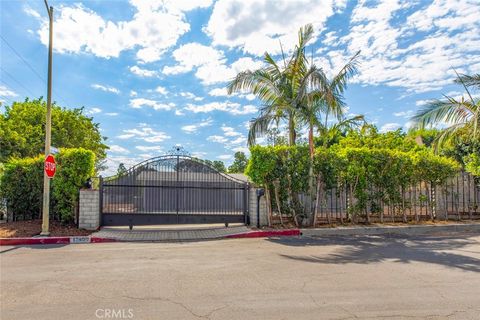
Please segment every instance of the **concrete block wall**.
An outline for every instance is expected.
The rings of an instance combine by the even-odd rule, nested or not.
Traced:
[[[250,226],[255,227],[257,226],[257,198],[256,191],[258,188],[252,185],[251,187],[250,185],[249,198],[249,210],[250,222]],[[260,226],[265,226],[268,224],[267,217],[266,203],[265,196],[262,196],[260,200]]]
[[[91,230],[95,230],[99,228],[100,224],[100,219],[99,196],[99,191],[90,189],[80,189],[79,204],[79,228],[84,229]]]

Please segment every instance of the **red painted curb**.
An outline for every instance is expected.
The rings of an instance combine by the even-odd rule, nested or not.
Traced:
[[[0,238],[0,246],[15,245],[36,245],[59,244],[69,244],[92,243],[96,243],[115,242],[115,239],[94,237],[84,236],[79,237],[48,237],[40,238],[42,237],[34,238]]]
[[[230,235],[225,236],[225,238],[251,238],[268,237],[289,236],[297,236],[301,235],[301,233],[299,229],[290,229],[286,230],[266,230],[252,231],[245,233]]]

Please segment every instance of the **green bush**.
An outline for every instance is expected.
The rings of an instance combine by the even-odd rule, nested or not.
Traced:
[[[2,177],[0,179],[0,196],[6,199],[8,209],[12,211],[16,217],[20,216],[33,218],[41,216],[43,193],[43,170],[44,156],[39,156],[35,158],[14,159],[6,163]],[[58,155],[56,156],[57,168],[55,177],[51,181],[51,200],[52,216],[57,217],[63,222],[67,223],[73,221],[75,205],[78,199],[78,191],[85,183],[88,178],[93,176],[94,172],[95,155],[92,151],[80,148],[76,149],[61,149]]]
[[[350,196],[349,212],[353,215],[365,215],[368,221],[368,208],[371,213],[377,213],[381,203],[385,203],[398,208],[404,208],[406,204],[403,193],[407,188],[423,181],[433,184],[443,183],[448,177],[454,176],[459,169],[459,165],[452,159],[436,155],[430,150],[423,148],[408,148],[390,149],[374,148],[367,146],[338,145],[330,148],[316,148],[314,157],[313,170],[314,175],[320,183],[318,187],[324,189],[319,193],[323,195],[334,188],[338,189],[346,189]],[[295,199],[299,199],[295,194],[308,194],[309,169],[310,165],[309,152],[307,146],[255,146],[250,149],[251,155],[247,168],[246,173],[255,184],[274,190],[273,186],[277,183],[282,211],[292,213],[291,206],[294,205],[297,214],[302,205],[296,206]],[[272,208],[276,209],[276,201],[272,199]],[[308,206],[303,209],[309,211]],[[309,216],[308,211],[303,214]]]
[[[0,181],[0,197],[5,199],[9,210],[13,212],[16,217],[20,216],[33,218],[40,217],[42,205],[43,181],[43,163],[44,157],[35,157],[37,158],[14,159],[5,164],[4,171]]]

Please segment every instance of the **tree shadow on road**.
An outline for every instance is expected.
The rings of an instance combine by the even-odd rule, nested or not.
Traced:
[[[467,254],[480,254],[480,242],[475,239],[473,234],[459,234],[444,236],[401,236],[391,235],[369,236],[351,236],[316,238],[285,238],[269,239],[269,241],[288,246],[317,246],[336,245],[341,247],[331,254],[301,256],[281,254],[284,258],[300,261],[325,264],[338,264],[347,263],[366,264],[383,262],[387,260],[402,263],[421,262],[433,264],[475,272],[480,272],[480,259],[461,254],[463,251]],[[479,245],[474,249],[464,247],[474,244]]]

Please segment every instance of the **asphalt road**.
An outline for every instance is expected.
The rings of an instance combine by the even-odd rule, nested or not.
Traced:
[[[117,243],[59,246],[0,247],[1,319],[73,319],[296,319],[402,319],[407,318],[430,319],[480,319],[480,234],[453,234],[424,237],[365,236],[321,239],[295,238],[273,239],[246,239],[177,243]]]

